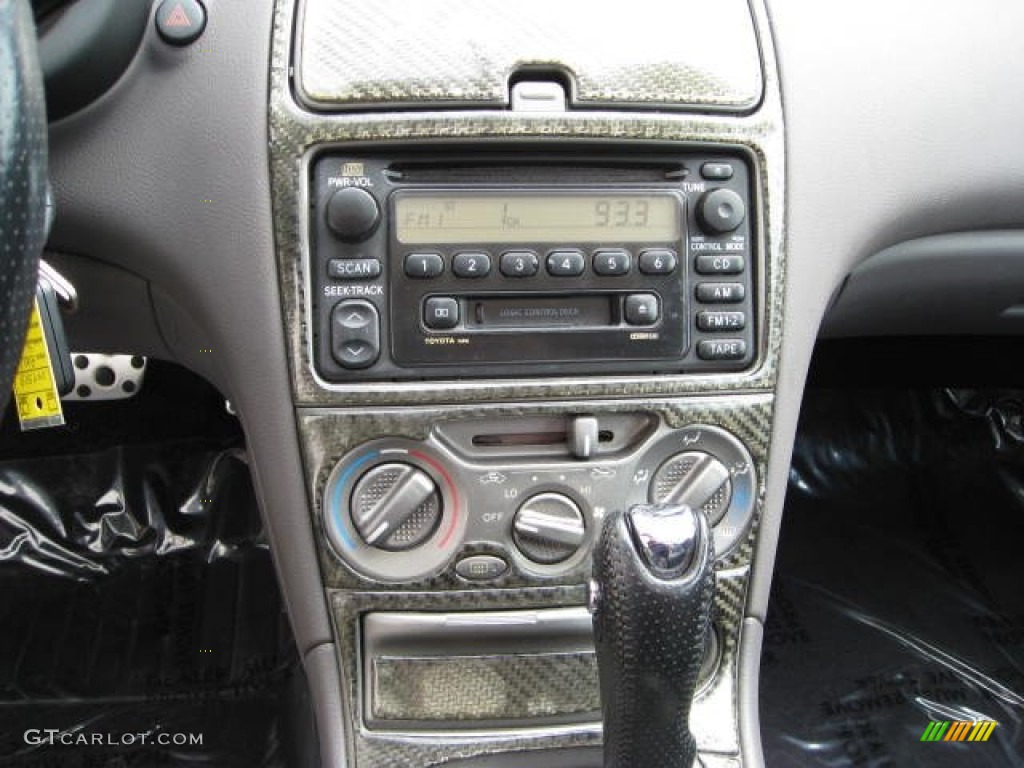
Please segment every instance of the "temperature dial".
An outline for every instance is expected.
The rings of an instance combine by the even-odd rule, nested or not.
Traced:
[[[525,557],[537,563],[548,565],[562,562],[575,554],[584,541],[585,533],[584,518],[578,506],[568,497],[558,493],[542,493],[527,500],[517,511],[513,527],[513,537],[516,545]]]
[[[669,457],[655,473],[650,492],[651,501],[657,503],[686,505],[693,509],[702,509],[712,526],[719,522],[725,514],[732,498],[732,484],[728,468],[714,456],[702,451],[689,451]]]
[[[425,542],[436,530],[442,518],[441,493],[432,478],[424,471],[408,463],[395,462],[378,465],[366,472],[355,485],[351,498],[351,516],[357,532],[368,546],[393,552],[410,550]]]

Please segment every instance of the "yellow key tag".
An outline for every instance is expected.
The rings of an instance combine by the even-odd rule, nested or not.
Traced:
[[[22,355],[14,382],[14,393],[18,418],[23,431],[63,425],[65,422],[39,309],[38,297],[33,303],[28,331]]]

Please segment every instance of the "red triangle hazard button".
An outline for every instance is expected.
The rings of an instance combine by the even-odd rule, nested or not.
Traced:
[[[164,41],[175,46],[183,46],[194,42],[203,32],[206,22],[206,10],[199,0],[163,0],[157,9],[156,18],[156,24],[158,32]]]
[[[176,27],[191,27],[192,23],[185,11],[180,2],[174,6],[165,23],[165,27],[171,28]]]

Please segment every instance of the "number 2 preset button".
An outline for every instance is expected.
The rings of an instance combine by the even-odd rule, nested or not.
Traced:
[[[452,272],[459,278],[481,278],[490,274],[491,266],[490,256],[486,253],[480,252],[462,252],[455,255],[452,262]]]
[[[507,277],[526,277],[535,275],[539,267],[539,260],[536,254],[531,251],[505,251],[500,258],[500,272]]]
[[[406,275],[412,278],[432,278],[441,275],[444,270],[444,262],[440,254],[434,253],[411,253],[406,255],[404,262],[404,270]]]

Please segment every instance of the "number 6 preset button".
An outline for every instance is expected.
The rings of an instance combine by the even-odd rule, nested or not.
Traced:
[[[539,261],[537,255],[531,251],[523,251],[505,251],[500,258],[500,272],[507,277],[528,277],[536,274],[539,267]]]

